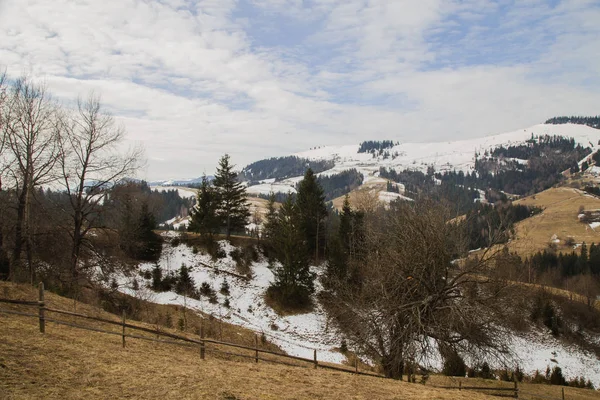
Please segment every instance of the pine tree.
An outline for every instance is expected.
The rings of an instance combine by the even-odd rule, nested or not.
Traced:
[[[250,214],[248,205],[246,201],[246,192],[245,188],[237,179],[237,173],[233,171],[234,165],[230,164],[229,159],[229,155],[226,154],[220,159],[213,183],[218,195],[219,206],[216,212],[221,222],[221,226],[225,227],[227,239],[229,239],[232,231],[242,229],[247,225]]]
[[[319,256],[319,250],[322,245],[320,241],[323,234],[323,222],[327,214],[327,209],[325,203],[325,197],[322,189],[313,171],[308,168],[303,179],[299,184],[296,202],[301,221],[301,227],[310,254],[315,254],[315,262],[318,262]]]
[[[141,260],[150,261],[154,261],[159,258],[162,250],[162,240],[160,236],[153,231],[157,228],[154,216],[148,209],[148,204],[143,202],[139,218],[137,233],[137,239],[138,245],[137,258]]]
[[[277,219],[277,212],[275,208],[275,196],[272,191],[269,196],[267,211],[265,222],[263,230],[263,234],[264,238],[268,240],[274,236],[274,231],[276,227]]]
[[[289,196],[278,212],[273,236],[271,240],[276,256],[281,265],[274,270],[275,280],[270,290],[282,303],[292,307],[307,304],[310,300],[310,296],[314,291],[314,274],[310,272],[308,254],[301,224],[300,211]]]
[[[344,201],[342,209],[342,213],[340,215],[339,236],[341,240],[346,251],[350,250],[350,245],[352,229],[352,224],[353,214],[351,209],[348,195],[345,195]]]
[[[195,284],[193,279],[189,273],[189,268],[184,264],[182,264],[181,268],[180,268],[176,286],[176,292],[179,294],[190,297],[195,297],[196,293]]]
[[[217,215],[218,201],[217,193],[208,180],[204,175],[197,193],[197,205],[192,209],[190,225],[189,224],[188,230],[210,236],[218,230],[219,224],[219,219]]]

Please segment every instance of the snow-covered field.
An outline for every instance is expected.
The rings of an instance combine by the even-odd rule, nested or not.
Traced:
[[[208,254],[193,254],[192,248],[182,244],[174,248],[166,243],[159,262],[164,274],[170,271],[177,272],[183,263],[192,269],[190,273],[198,287],[205,281],[217,292],[218,304],[211,304],[205,296],[198,300],[186,298],[173,292],[156,293],[146,288],[150,281],[140,282],[141,276],[136,276],[141,288],[137,291],[132,289],[132,278],[120,277],[119,282],[122,292],[161,304],[173,304],[188,307],[266,335],[270,341],[276,344],[289,354],[308,358],[312,358],[313,350],[317,350],[319,360],[340,363],[346,358],[333,349],[340,346],[342,337],[338,329],[329,323],[326,313],[318,303],[312,312],[293,316],[282,317],[265,304],[263,297],[274,276],[265,259],[252,264],[252,279],[247,280],[219,272],[201,263],[205,263],[226,271],[236,272],[236,266],[230,254],[235,248],[226,241],[220,241],[219,245],[227,256],[214,262]],[[592,381],[596,387],[600,386],[600,361],[595,355],[585,351],[576,346],[567,346],[547,332],[534,328],[526,334],[511,334],[509,340],[515,356],[506,367],[511,368],[518,364],[526,373],[531,374],[538,370],[543,373],[547,367],[560,366],[566,378],[582,376]],[[229,283],[230,296],[225,296],[218,291],[225,279]],[[140,264],[141,271],[151,270],[155,265],[151,263]],[[223,305],[226,297],[229,297],[230,309]],[[174,237],[174,231],[167,234]],[[505,366],[494,365],[500,369]],[[439,360],[433,364],[441,364]]]
[[[189,272],[198,287],[205,281],[217,292],[218,304],[211,304],[205,296],[198,300],[186,298],[173,292],[154,293],[145,287],[150,281],[140,284],[140,294],[133,290],[131,278],[122,278],[119,283],[124,293],[143,298],[156,303],[182,305],[202,312],[266,335],[270,341],[276,344],[289,354],[309,358],[313,358],[313,349],[317,350],[319,360],[339,363],[345,359],[343,355],[332,349],[341,345],[339,333],[334,327],[329,326],[325,312],[319,304],[311,313],[282,317],[265,304],[263,297],[273,278],[273,274],[265,260],[252,264],[253,278],[249,281],[216,271],[201,264],[206,263],[227,271],[236,272],[235,262],[231,258],[230,253],[234,248],[225,240],[218,243],[228,256],[213,263],[209,254],[193,254],[192,248],[182,244],[176,247],[166,245],[159,261],[164,274],[169,271],[175,272],[184,264],[193,269]],[[229,283],[230,295],[225,296],[218,291],[225,279]],[[148,263],[139,265],[142,271],[151,270],[155,264]],[[223,304],[227,296],[231,307],[227,309]],[[137,276],[138,283],[143,278]]]

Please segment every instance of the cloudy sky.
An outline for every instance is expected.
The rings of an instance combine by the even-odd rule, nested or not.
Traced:
[[[320,145],[357,143],[367,139],[392,139],[404,141],[441,141],[479,136],[527,127],[559,114],[600,114],[600,1],[594,0],[194,0],[0,0],[0,63],[12,77],[25,73],[45,80],[54,95],[67,103],[91,90],[99,92],[107,109],[127,128],[129,143],[144,142],[148,165],[141,175],[150,179],[194,177],[212,173],[219,156],[227,151],[240,167],[261,158],[282,155]]]

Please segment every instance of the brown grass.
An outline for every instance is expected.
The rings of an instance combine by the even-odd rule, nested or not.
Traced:
[[[126,398],[141,399],[403,399],[482,399],[487,397],[479,393],[442,390],[408,383],[304,367],[290,367],[261,362],[257,364],[239,359],[216,358],[210,353],[205,360],[200,360],[198,348],[183,347],[134,339],[127,339],[127,347],[122,349],[120,337],[77,329],[48,322],[45,334],[39,334],[37,318],[0,314],[0,397],[8,399],[27,399],[31,398],[62,399],[98,398],[103,399]],[[2,298],[6,294],[28,299],[34,298],[32,291],[16,285],[2,284]],[[73,302],[47,292],[48,306],[62,308]],[[119,319],[91,306],[80,304],[78,312]],[[36,310],[23,307],[1,304],[2,309],[17,309],[29,312]],[[93,322],[76,322],[96,326]]]
[[[522,221],[516,224],[515,237],[508,245],[510,251],[515,252],[522,256],[528,256],[536,252],[547,248],[553,235],[557,235],[560,242],[556,248],[560,251],[571,251],[572,248],[565,246],[565,240],[571,236],[576,243],[586,242],[588,244],[600,242],[600,232],[596,232],[586,224],[579,222],[578,217],[578,211],[581,205],[586,209],[600,209],[600,199],[587,195],[583,192],[573,188],[561,187],[546,190],[533,196],[526,197],[515,202],[516,204],[541,207],[545,210],[540,214]]]
[[[600,399],[600,392],[593,390],[542,384],[522,383],[518,383],[519,393],[519,399],[535,400],[540,398],[535,396],[543,396],[560,400],[562,394],[561,392],[564,387],[565,395],[565,399],[570,400],[595,400]],[[434,375],[428,380],[427,385],[440,386],[458,386],[460,381],[465,386],[498,387],[511,388],[515,386],[512,382],[507,382],[477,378],[470,378],[450,377],[439,375]]]

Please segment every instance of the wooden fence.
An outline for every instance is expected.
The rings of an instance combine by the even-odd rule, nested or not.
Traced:
[[[458,386],[431,386],[434,387],[444,389],[453,389],[461,391],[462,390],[482,391],[491,396],[500,397],[519,398],[519,391],[518,384],[515,380],[514,387],[505,387],[467,386],[463,386],[460,380]]]
[[[0,313],[39,318],[39,329],[41,333],[46,333],[46,323],[50,322],[75,328],[121,336],[122,340],[122,347],[126,347],[126,338],[138,339],[185,346],[200,347],[200,359],[205,359],[207,353],[218,353],[231,356],[249,358],[256,362],[263,361],[294,366],[299,366],[284,360],[292,360],[306,363],[315,368],[321,368],[362,375],[384,378],[382,375],[358,370],[358,361],[354,369],[350,369],[324,363],[318,361],[316,348],[312,359],[284,354],[259,348],[258,335],[255,334],[255,343],[254,347],[211,339],[205,337],[202,325],[200,329],[200,338],[196,339],[159,330],[131,324],[127,322],[125,312],[123,312],[121,321],[116,321],[69,311],[56,309],[47,307],[44,298],[44,284],[39,283],[39,301],[16,300],[0,298],[0,303],[5,303],[38,308],[38,314],[10,310],[0,309]],[[49,317],[45,313],[52,313],[81,319],[85,319],[121,327],[119,332],[111,331]],[[218,349],[215,346],[252,351],[252,355]],[[127,329],[151,334],[156,337],[144,336],[128,333]],[[269,358],[261,357],[261,353],[275,358]],[[206,348],[208,344],[215,345],[210,349]]]
[[[200,329],[200,339],[195,339],[168,332],[135,325],[127,322],[124,310],[120,321],[116,321],[69,311],[50,308],[46,306],[44,295],[44,284],[39,283],[39,297],[37,301],[6,299],[0,298],[0,303],[5,303],[38,308],[38,314],[10,310],[0,309],[0,313],[17,315],[37,318],[39,322],[39,329],[42,334],[46,332],[46,322],[102,333],[121,336],[123,349],[126,347],[126,338],[130,338],[184,346],[199,347],[201,359],[205,359],[207,353],[221,354],[252,359],[256,363],[262,361],[294,366],[299,366],[283,360],[292,360],[306,363],[315,368],[324,368],[349,373],[375,377],[386,378],[382,375],[358,370],[358,362],[353,370],[319,362],[317,356],[317,349],[313,350],[313,359],[283,354],[259,348],[258,335],[255,334],[255,343],[254,347],[211,339],[205,337],[202,325]],[[518,388],[518,384],[514,381],[514,387],[463,386],[459,380],[459,386],[431,386],[436,388],[447,389],[482,391],[489,395],[501,397],[519,398],[519,392],[531,395],[534,399],[558,400],[565,400],[564,388],[562,392],[562,399],[548,397],[522,391]],[[52,313],[76,318],[85,319],[121,327],[119,332],[88,326],[48,317],[45,313]],[[251,351],[252,355],[221,350],[216,348],[208,349],[207,344],[229,348]],[[142,336],[127,332],[126,329],[148,333],[157,337]],[[278,359],[261,358],[261,354],[272,356]]]

